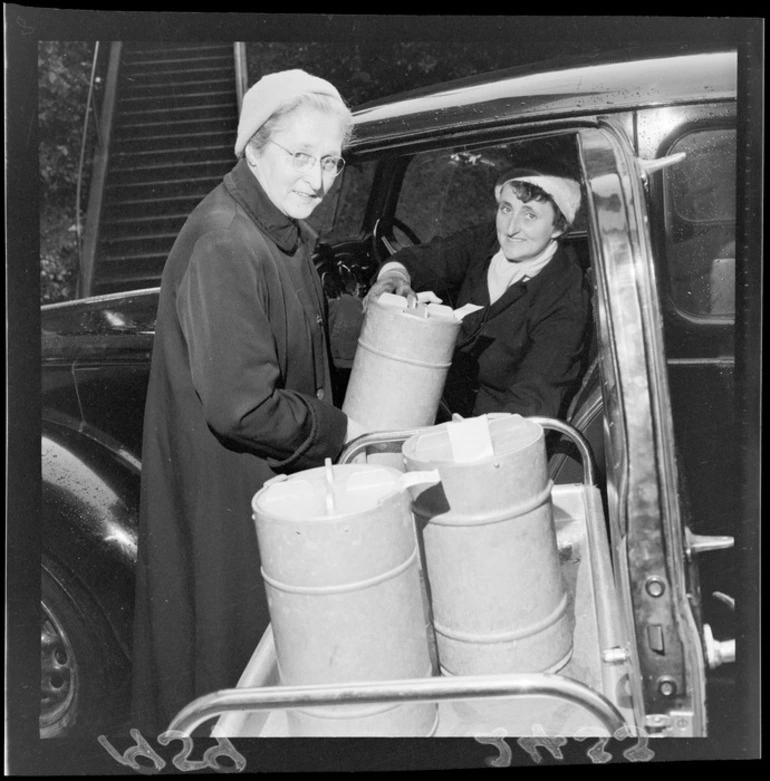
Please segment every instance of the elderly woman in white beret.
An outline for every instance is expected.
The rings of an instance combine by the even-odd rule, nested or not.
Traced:
[[[174,715],[192,699],[215,690],[235,686],[269,622],[251,506],[253,496],[272,475],[320,466],[326,457],[336,458],[347,440],[363,432],[332,404],[322,289],[297,221],[309,217],[345,165],[341,154],[350,136],[351,114],[334,85],[298,69],[263,76],[244,96],[235,146],[237,164],[191,214],[179,235],[164,267],[144,425],[135,617],[132,725],[147,734],[163,732]]]
[[[577,379],[590,323],[590,301],[580,266],[558,243],[577,215],[581,199],[579,182],[545,162],[505,172],[494,187],[497,204],[496,221],[472,227],[451,236],[399,251],[383,266],[364,304],[386,291],[405,296],[413,303],[417,292],[432,292],[455,308],[474,303],[478,308],[464,319],[443,395],[450,412],[468,416],[499,412],[556,417],[564,415],[567,392]]]

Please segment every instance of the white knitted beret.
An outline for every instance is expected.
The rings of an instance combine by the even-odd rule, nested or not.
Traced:
[[[577,181],[564,177],[548,175],[525,175],[515,176],[498,183],[495,189],[495,198],[499,201],[503,186],[513,181],[527,182],[536,185],[549,194],[564,216],[569,224],[573,223],[581,202],[581,194],[580,187]]]
[[[259,128],[272,116],[275,111],[301,94],[310,92],[325,94],[342,100],[338,90],[329,82],[319,77],[311,75],[300,69],[292,69],[264,75],[246,93],[243,98],[236,142],[234,150],[237,157],[241,156],[248,141]]]

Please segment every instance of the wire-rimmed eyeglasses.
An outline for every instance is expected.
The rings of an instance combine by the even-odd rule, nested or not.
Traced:
[[[272,143],[279,147],[291,157],[294,168],[303,171],[311,170],[319,161],[319,157],[303,152],[292,152],[288,149],[272,139],[267,139]],[[336,176],[342,171],[345,165],[345,161],[343,158],[330,155],[320,158],[320,162],[322,171],[325,175]]]

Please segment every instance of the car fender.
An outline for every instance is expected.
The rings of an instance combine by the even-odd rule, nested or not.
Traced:
[[[41,442],[42,476],[42,539],[46,555],[54,560],[82,585],[102,612],[123,651],[130,657],[133,614],[134,571],[136,562],[139,482],[138,465],[122,463],[118,454],[89,436],[59,427],[44,432]]]

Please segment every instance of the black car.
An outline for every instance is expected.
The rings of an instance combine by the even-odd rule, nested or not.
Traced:
[[[447,234],[491,216],[493,184],[501,169],[530,154],[557,156],[581,180],[585,195],[581,214],[566,240],[582,265],[593,290],[594,336],[566,419],[591,445],[606,518],[624,642],[608,663],[629,665],[636,723],[650,734],[685,737],[710,735],[734,695],[735,665],[725,664],[742,658],[734,614],[741,555],[731,545],[744,524],[756,523],[744,480],[758,462],[758,375],[751,363],[760,290],[746,283],[759,277],[760,241],[747,230],[740,211],[759,190],[758,169],[742,163],[751,135],[740,115],[737,52],[726,50],[633,59],[608,58],[498,72],[378,101],[355,111],[355,137],[343,175],[308,227],[318,234],[315,257],[334,316],[341,317],[350,298],[363,298],[377,266],[400,247]],[[152,344],[157,288],[105,295],[43,307],[43,495],[41,736],[92,733],[123,722],[131,653],[131,625],[143,410]],[[550,469],[556,484],[580,481],[581,462],[566,438],[552,441]],[[343,393],[347,363],[341,356],[337,391]]]

